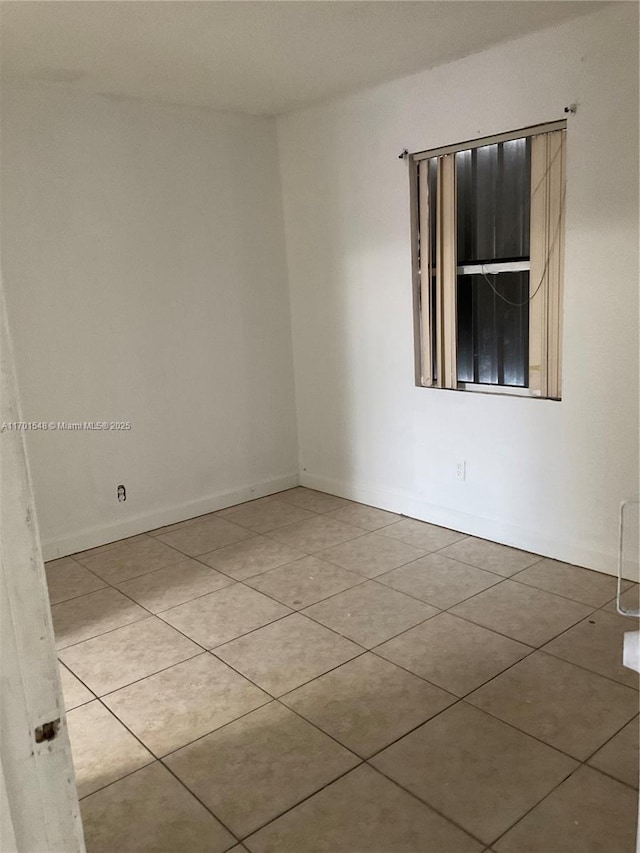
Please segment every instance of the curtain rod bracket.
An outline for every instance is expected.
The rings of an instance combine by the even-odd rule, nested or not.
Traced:
[[[406,159],[409,155],[408,149],[404,148],[400,155],[398,155],[398,159]]]

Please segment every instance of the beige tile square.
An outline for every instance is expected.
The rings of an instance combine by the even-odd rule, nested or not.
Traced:
[[[252,836],[245,843],[251,853],[480,853],[482,846],[441,816],[368,766],[362,765],[325,788]]]
[[[81,807],[86,845],[89,853],[202,853],[224,853],[233,843],[235,838],[157,761],[84,800]]]
[[[580,760],[585,760],[638,712],[638,696],[636,692],[585,670],[537,651],[466,698],[468,702]]]
[[[91,701],[95,698],[94,694],[78,679],[65,667],[61,665],[59,669],[60,672],[61,686],[65,703],[65,710],[70,710]]]
[[[631,853],[635,848],[637,801],[637,794],[629,788],[586,767],[582,767],[539,804],[499,841],[493,846],[498,853],[581,853]]]
[[[540,556],[486,540],[473,537],[468,537],[463,540],[449,546],[442,551],[444,555],[483,569],[494,572],[504,577],[509,577],[541,560]]]
[[[216,658],[207,653],[178,664],[105,696],[103,701],[124,724],[157,756],[165,755],[270,701],[270,697]]]
[[[362,577],[311,555],[294,562],[259,575],[246,581],[249,586],[261,591],[294,609],[300,609],[363,582]]]
[[[146,618],[148,613],[121,593],[111,588],[104,588],[88,594],[53,605],[51,609],[57,648],[64,648],[130,623]]]
[[[500,582],[500,577],[449,558],[433,553],[392,571],[377,578],[378,582],[407,593],[439,608],[446,609]]]
[[[45,563],[46,576],[50,603],[55,604],[92,592],[105,587],[106,583],[84,567],[70,558]]]
[[[276,701],[170,755],[165,761],[171,769],[239,838],[249,834],[359,763],[356,757]]]
[[[372,581],[367,582],[305,609],[304,613],[342,635],[367,648],[371,648],[429,618],[438,612],[435,608]]]
[[[103,787],[153,761],[153,757],[99,701],[94,701],[67,712],[67,722],[79,797],[83,797]]]
[[[124,541],[90,556],[78,555],[76,559],[97,575],[112,584],[126,580],[174,563],[180,559],[180,555],[156,538],[148,536],[144,536]]]
[[[466,538],[465,534],[424,522],[412,519],[404,519],[396,523],[383,528],[379,531],[381,535],[397,539],[418,548],[424,552],[433,552],[453,543]]]
[[[287,525],[315,517],[313,513],[293,504],[273,499],[267,499],[263,501],[256,501],[240,505],[225,512],[224,518],[257,533],[265,533]]]
[[[361,653],[361,648],[300,614],[296,613],[216,649],[215,654],[272,695],[277,696],[289,691],[343,663]]]
[[[206,520],[187,525],[171,532],[157,536],[154,540],[165,544],[188,556],[194,557],[248,538],[253,535],[250,531],[223,518],[213,517]]]
[[[157,613],[234,583],[230,578],[191,559],[185,558],[174,565],[152,572],[117,585],[121,591],[153,613]]]
[[[638,781],[640,760],[639,751],[639,720],[637,716],[628,723],[628,724],[589,759],[588,763],[593,767],[613,777],[626,784],[638,789]]]
[[[285,501],[316,513],[326,513],[350,505],[349,501],[332,495],[302,487],[297,487],[280,493],[276,496],[278,500]]]
[[[201,648],[155,616],[143,620],[63,650],[60,654],[61,661],[98,695],[103,695],[201,653]]]
[[[368,533],[360,537],[320,552],[319,556],[323,559],[328,560],[344,568],[369,578],[375,577],[385,572],[410,562],[422,556],[425,551],[400,541],[384,537],[376,533]]]
[[[578,765],[572,759],[468,705],[459,702],[370,760],[373,765],[485,843],[490,844],[567,776]]]
[[[446,613],[442,613],[376,648],[376,653],[448,691],[462,697],[530,653],[532,648]]]
[[[519,573],[515,579],[520,583],[524,583],[574,600],[595,607],[603,607],[616,593],[616,578],[566,563],[550,559],[544,559]],[[624,587],[625,590],[630,584],[626,581]]]
[[[290,613],[290,609],[260,593],[235,582],[233,585],[201,597],[163,612],[160,617],[204,647],[210,649],[265,625]]]
[[[293,524],[271,532],[270,536],[278,541],[298,549],[306,553],[315,553],[362,535],[363,529],[337,521],[326,516],[314,516],[313,518]]]
[[[592,611],[590,607],[540,590],[510,581],[505,581],[452,608],[451,612],[464,618],[532,646],[540,646],[581,620]]]
[[[361,757],[367,758],[436,714],[455,701],[455,697],[427,683],[421,679],[371,654],[365,654],[284,696],[280,701],[293,709]]]
[[[219,549],[199,557],[200,561],[237,580],[243,580],[269,570],[294,561],[304,556],[304,552],[263,536],[256,536],[250,539]]]
[[[357,503],[349,503],[347,505],[329,512],[327,516],[342,522],[366,529],[370,531],[374,531],[399,521],[403,518],[397,514],[369,506]]]
[[[556,638],[544,647],[545,652],[637,689],[639,685],[639,674],[623,665],[623,655],[624,633],[631,629],[625,620],[613,614],[600,610]]]

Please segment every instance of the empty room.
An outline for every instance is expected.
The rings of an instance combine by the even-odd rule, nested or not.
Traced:
[[[0,592],[0,851],[14,853],[635,853],[638,827],[639,515],[639,4],[569,0],[144,0],[0,0],[0,247],[1,253]]]

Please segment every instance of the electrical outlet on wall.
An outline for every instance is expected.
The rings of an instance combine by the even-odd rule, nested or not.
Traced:
[[[463,460],[456,463],[455,471],[456,475],[456,479],[463,481],[466,479],[466,460]]]

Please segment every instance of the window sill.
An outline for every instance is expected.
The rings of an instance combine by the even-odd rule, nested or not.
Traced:
[[[502,386],[459,382],[456,389],[448,388],[439,388],[435,385],[430,386],[417,384],[416,387],[421,388],[431,388],[443,391],[456,391],[471,392],[477,394],[525,398],[539,400],[546,400],[554,402],[561,402],[561,398],[549,397],[545,397],[531,392],[529,388],[525,388],[513,386]]]
[[[469,391],[477,393],[505,395],[523,397],[530,397],[540,399],[538,395],[533,394],[528,387],[491,385],[489,384],[479,384],[467,382],[459,382],[456,390],[465,391]]]

